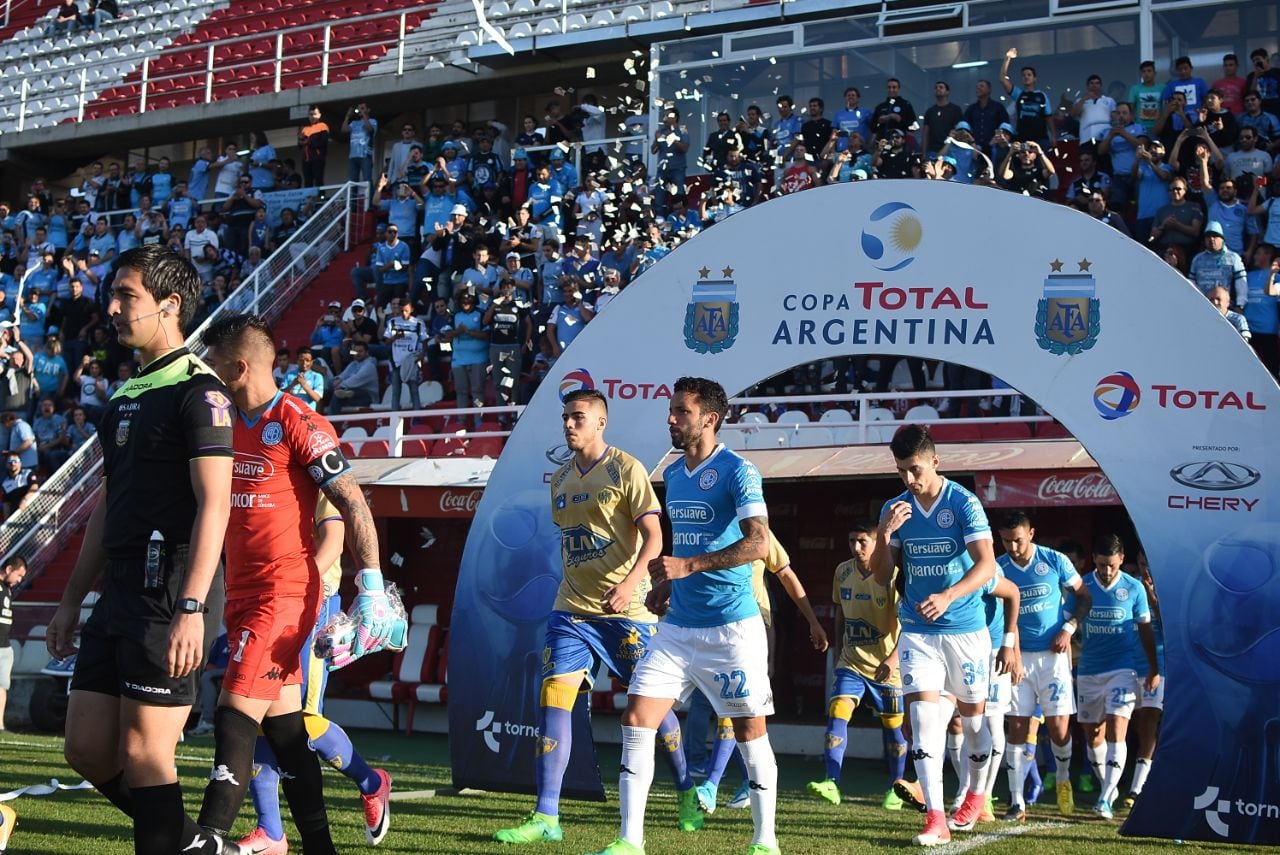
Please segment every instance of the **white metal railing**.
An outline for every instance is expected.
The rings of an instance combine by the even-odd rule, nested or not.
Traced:
[[[442,432],[409,432],[410,423],[415,419],[430,418],[442,418],[447,419],[472,416],[484,418],[507,414],[519,417],[525,409],[524,405],[514,406],[505,406],[458,408],[446,408],[391,411],[368,411],[360,413],[351,413],[326,417],[338,430],[340,440],[354,445],[371,442],[388,441],[390,457],[402,457],[403,445],[406,441],[449,439],[504,438],[510,435],[511,430],[480,431],[463,428]],[[343,438],[341,427],[366,424],[371,421],[385,422],[390,431],[382,435],[361,437]]]
[[[581,181],[582,174],[582,163],[585,149],[599,147],[607,154],[611,150],[615,153],[621,153],[627,144],[641,142],[641,157],[648,161],[648,148],[646,144],[648,137],[641,135],[629,135],[631,136],[611,137],[599,140],[581,141],[568,141],[561,143],[523,147],[526,153],[537,153],[548,152],[567,147],[572,157],[574,167]]]
[[[255,312],[272,321],[278,317],[302,288],[312,280],[340,252],[351,247],[352,216],[363,210],[367,183],[349,183],[342,186],[325,204],[247,278],[187,339],[200,352],[199,337],[211,322],[230,313]],[[0,526],[0,555],[7,556],[20,552],[27,560],[33,577],[87,518],[97,498],[103,460],[97,442],[86,442],[45,482],[24,508]]]
[[[129,57],[104,58],[93,62],[69,64],[62,69],[63,86],[46,88],[37,96],[32,93],[29,77],[24,76],[17,97],[0,98],[0,118],[11,113],[18,132],[25,130],[30,117],[73,109],[78,121],[83,121],[87,107],[118,108],[125,112],[143,112],[159,98],[176,92],[206,104],[215,100],[215,86],[232,85],[245,89],[255,84],[265,84],[258,93],[280,92],[289,87],[287,77],[297,74],[319,74],[321,86],[328,86],[345,68],[365,68],[381,57],[364,57],[365,51],[384,49],[397,52],[398,75],[403,73],[407,41],[417,25],[410,20],[429,16],[439,5],[431,3],[393,11],[306,24],[255,34],[221,37],[204,44],[173,46],[133,58],[133,66],[140,66],[140,79],[132,81],[119,76],[120,66],[131,62]],[[334,38],[334,30],[394,20],[394,33],[354,38]],[[157,75],[152,69],[164,56],[187,56],[202,51],[205,57],[198,68],[187,65]],[[100,99],[99,84],[106,90],[136,86],[138,91],[120,99]],[[74,108],[33,110],[32,103],[74,98]],[[140,20],[128,18],[113,20],[102,32]],[[265,40],[274,47],[266,54],[257,52]],[[39,37],[30,39],[33,52],[44,40]]]

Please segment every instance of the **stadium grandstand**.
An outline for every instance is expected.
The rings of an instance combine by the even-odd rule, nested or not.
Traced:
[[[415,619],[405,654],[380,654],[334,676],[333,695],[394,710],[396,727],[443,730],[450,603],[468,523],[519,413],[584,326],[674,247],[740,210],[821,184],[889,178],[983,183],[1076,206],[1151,247],[1222,305],[1275,376],[1278,326],[1269,273],[1280,222],[1268,221],[1268,179],[1280,181],[1280,73],[1270,59],[1280,47],[1280,3],[1270,0],[961,0],[957,2],[804,0],[436,0],[427,3],[333,0],[100,0],[65,17],[58,3],[4,0],[0,30],[0,277],[6,350],[25,351],[31,381],[13,380],[3,406],[23,425],[0,430],[8,450],[24,429],[38,440],[23,467],[39,475],[39,490],[7,496],[0,555],[24,554],[31,567],[16,602],[17,674],[34,675],[47,665],[41,631],[73,564],[101,470],[92,422],[109,394],[135,367],[112,338],[104,309],[115,255],[139,243],[164,242],[191,256],[206,285],[199,323],[229,312],[258,311],[275,325],[281,385],[331,415],[370,499],[387,555],[429,555],[435,573],[392,567]],[[1052,416],[995,377],[960,366],[887,355],[802,364],[735,397],[724,441],[755,459],[769,482],[778,528],[811,590],[829,590],[829,568],[845,557],[842,528],[820,533],[801,525],[819,507],[849,519],[889,494],[895,476],[883,447],[900,423],[924,423],[989,507],[1037,506],[1041,530],[1084,542],[1097,525],[1132,530],[1107,477]],[[810,725],[824,719],[826,661],[809,649],[798,615],[779,608],[777,653],[792,664],[776,689],[780,713]],[[478,347],[458,326],[472,316],[496,334]],[[1087,316],[1082,329],[1045,336],[1067,349],[1089,337]],[[594,702],[612,711],[626,699],[604,680]],[[56,726],[58,701],[45,692],[36,722]],[[994,222],[987,251],[998,266],[1002,235]],[[22,359],[6,356],[5,374],[22,375]],[[618,396],[665,394],[623,384]],[[834,621],[835,607],[814,602],[819,618]],[[818,483],[802,474],[823,465]]]

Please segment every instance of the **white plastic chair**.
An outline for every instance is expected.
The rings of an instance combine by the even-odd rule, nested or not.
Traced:
[[[819,419],[819,422],[828,423],[847,423],[853,421],[852,413],[848,410],[837,408],[824,411]]]
[[[904,414],[904,421],[930,422],[934,422],[940,419],[939,413],[933,406],[921,404],[912,407]]]
[[[789,410],[779,416],[776,423],[780,425],[789,424],[806,424],[810,422],[808,415],[802,410]]]
[[[811,428],[794,431],[790,443],[791,447],[799,448],[804,447],[820,447],[835,445],[834,432],[831,428]]]
[[[345,429],[339,438],[341,442],[349,443],[352,447],[355,454],[358,455],[363,444],[369,437],[365,428],[361,426],[350,426]]]

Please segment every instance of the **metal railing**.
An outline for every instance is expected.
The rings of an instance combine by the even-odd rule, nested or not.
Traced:
[[[342,19],[311,23],[255,34],[221,37],[203,44],[172,46],[153,52],[64,65],[64,86],[33,92],[30,76],[23,75],[17,97],[0,98],[0,117],[16,122],[16,131],[26,130],[29,118],[48,113],[67,113],[71,108],[44,109],[49,100],[74,99],[74,116],[83,122],[87,107],[119,107],[125,112],[145,112],[154,99],[177,93],[206,104],[218,99],[215,87],[231,85],[243,89],[253,84],[266,84],[259,93],[278,92],[290,88],[288,77],[299,74],[319,74],[319,85],[326,86],[346,68],[365,68],[382,57],[369,58],[363,53],[386,48],[386,53],[396,52],[398,74],[404,73],[409,40],[417,25],[416,19],[427,17],[439,7],[435,2],[409,8]],[[189,57],[194,54],[204,54],[198,68],[189,64],[156,75],[152,68],[165,57]],[[387,32],[360,38],[346,38],[346,28],[394,22]],[[101,98],[108,90],[136,86],[138,91],[123,98]],[[128,64],[140,69],[140,79],[131,81],[119,75],[120,66]],[[135,18],[115,19],[104,31],[136,22]],[[38,100],[44,106],[36,113],[31,105]],[[37,73],[54,74],[60,70],[51,68]],[[265,41],[272,46],[268,52],[260,50]],[[33,50],[41,39],[32,39]],[[271,69],[257,73],[265,65]]]
[[[274,322],[298,293],[340,252],[350,248],[353,217],[364,210],[367,183],[347,183],[339,190],[235,290],[187,339],[200,352],[199,337],[210,323],[230,313],[255,312]],[[102,459],[98,442],[86,442],[52,475],[30,499],[26,507],[0,526],[0,555],[24,554],[33,578],[88,518],[99,493]]]

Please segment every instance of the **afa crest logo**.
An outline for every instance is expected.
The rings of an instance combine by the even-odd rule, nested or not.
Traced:
[[[1060,274],[1063,263],[1055,259],[1050,266],[1054,272],[1046,277],[1043,284],[1043,297],[1038,302],[1035,330],[1038,347],[1056,355],[1077,355],[1092,348],[1096,343],[1101,323],[1100,302],[1096,296],[1096,281],[1089,271],[1091,264],[1086,258],[1078,262],[1079,274]]]
[[[733,270],[730,266],[722,269],[723,279],[710,279],[710,270],[705,266],[699,270],[700,280],[694,284],[690,302],[687,307],[684,328],[684,339],[687,347],[700,354],[719,353],[728,349],[735,343],[739,330],[739,305],[736,298],[736,284],[732,278]]]

